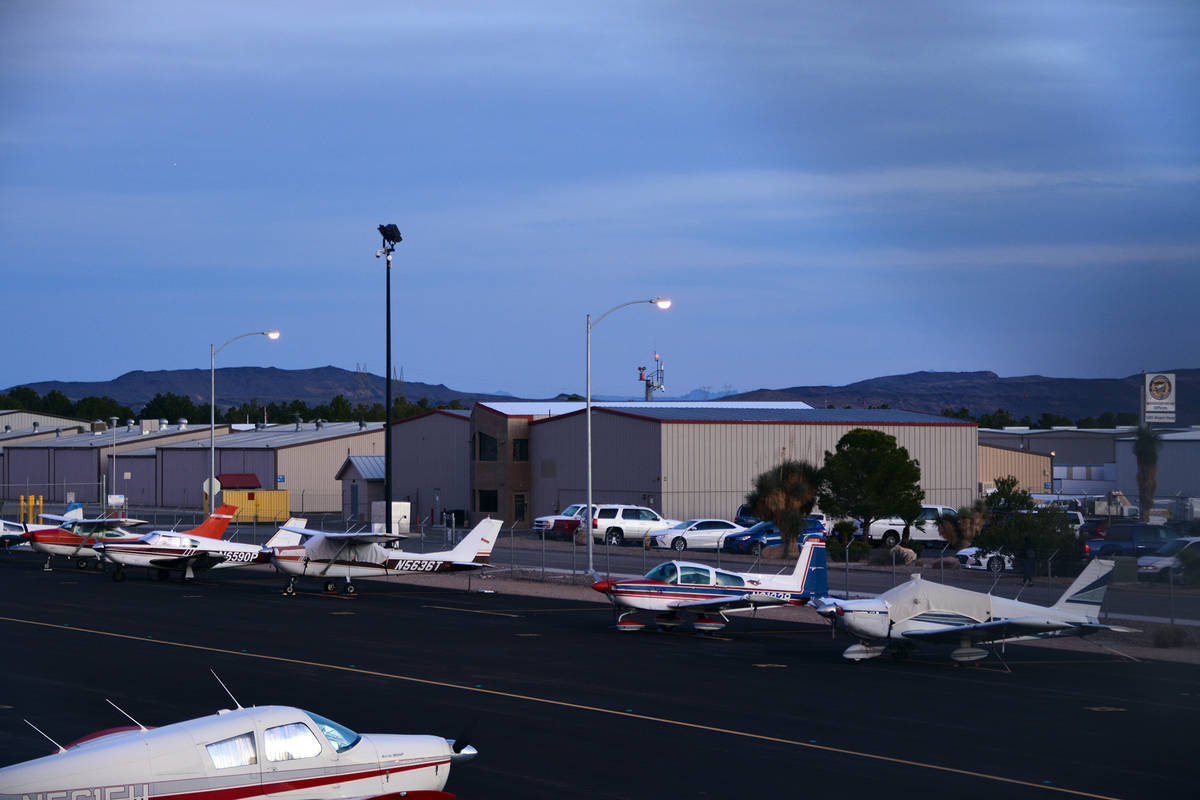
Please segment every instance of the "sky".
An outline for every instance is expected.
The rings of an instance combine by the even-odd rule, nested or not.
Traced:
[[[394,222],[402,232],[391,275],[393,366],[404,379],[533,398],[584,390],[587,320],[591,314],[592,393],[640,396],[637,369],[662,354],[668,397],[702,387],[715,391],[832,384],[922,370],[1101,378],[1200,365],[1200,5],[1191,0],[824,3],[820,1],[390,2],[160,2],[8,0],[0,6],[0,253],[8,356],[0,361],[0,387],[45,380],[109,380],[131,370],[207,368],[203,352],[247,331],[280,329],[279,341],[247,336],[218,353],[216,366],[341,367],[385,374],[386,273],[376,226]],[[674,300],[669,311],[638,303],[598,318],[615,305],[662,296]]]

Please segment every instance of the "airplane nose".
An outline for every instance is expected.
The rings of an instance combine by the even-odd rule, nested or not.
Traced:
[[[825,618],[830,619],[836,616],[844,616],[844,611],[841,606],[833,603],[820,606],[815,611],[821,616]]]
[[[595,582],[591,587],[598,592],[607,594],[611,593],[615,581],[611,580],[603,580]]]

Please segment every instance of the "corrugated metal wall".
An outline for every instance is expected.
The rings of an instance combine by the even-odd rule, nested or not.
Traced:
[[[585,418],[583,414],[575,414],[535,423],[530,426],[531,481],[531,519],[559,512],[570,504],[586,500],[586,485]]]
[[[105,469],[108,491],[125,495],[127,505],[131,507],[157,507],[156,458],[154,454],[136,455],[118,455],[116,462],[116,470],[115,481],[112,465],[113,460],[110,453],[104,453]]]
[[[268,480],[263,482],[263,489],[287,489],[290,494],[291,510],[298,514],[313,512],[341,512],[341,483],[334,477],[349,454],[383,454],[384,432],[380,430],[369,430],[350,436],[301,444],[278,449],[276,472],[267,476]],[[283,476],[283,481],[276,481],[276,475]]]
[[[1018,487],[1032,493],[1041,493],[1045,491],[1044,484],[1050,481],[1051,458],[1047,455],[990,446],[980,444],[979,449],[979,482],[984,493],[995,488],[995,479],[1011,476],[1018,478]]]
[[[433,513],[438,517],[444,509],[470,509],[470,419],[441,414],[431,414],[395,425],[392,434],[393,460],[393,494],[396,499],[410,502],[412,523]]]

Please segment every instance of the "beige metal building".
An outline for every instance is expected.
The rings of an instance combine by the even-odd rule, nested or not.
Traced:
[[[856,428],[878,429],[895,437],[921,465],[921,483],[927,503],[959,507],[971,504],[979,494],[979,454],[975,423],[899,410],[750,408],[730,403],[691,408],[650,403],[635,409],[613,405],[593,409],[593,497],[596,502],[625,502],[649,506],[672,518],[732,517],[757,475],[786,459],[806,460],[819,468],[842,436]],[[582,412],[533,420],[529,426],[532,515],[546,514],[583,499],[586,491],[585,422]]]
[[[984,444],[980,443],[979,448],[979,487],[981,496],[995,490],[995,480],[1013,475],[1018,481],[1018,488],[1033,493],[1040,493],[1046,491],[1045,485],[1051,482],[1051,456],[1044,454]]]

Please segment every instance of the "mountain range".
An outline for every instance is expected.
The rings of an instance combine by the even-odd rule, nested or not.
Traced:
[[[840,386],[819,385],[757,390],[722,396],[721,400],[804,401],[815,407],[887,407],[936,414],[945,409],[966,408],[974,416],[1003,409],[1015,418],[1052,413],[1075,419],[1111,412],[1137,412],[1142,374],[1112,379],[1053,378],[1033,375],[1003,378],[990,371],[969,372],[920,372],[875,378]],[[326,403],[340,393],[353,404],[383,402],[385,388],[384,377],[329,366],[298,370],[256,367],[221,368],[216,371],[218,407],[232,407],[255,399],[262,404],[300,400],[311,406]],[[128,372],[111,381],[84,382],[50,381],[22,384],[42,395],[57,389],[74,402],[88,396],[107,396],[137,411],[159,393],[189,396],[195,403],[208,403],[210,376],[201,369]],[[476,401],[510,401],[524,399],[566,399],[567,393],[553,398],[522,398],[501,392],[491,394],[458,391],[441,384],[399,381],[392,392],[413,402],[425,397],[432,406],[457,400],[465,407]],[[1176,369],[1178,425],[1200,424],[1200,369]],[[717,399],[710,391],[694,390],[682,399]]]

